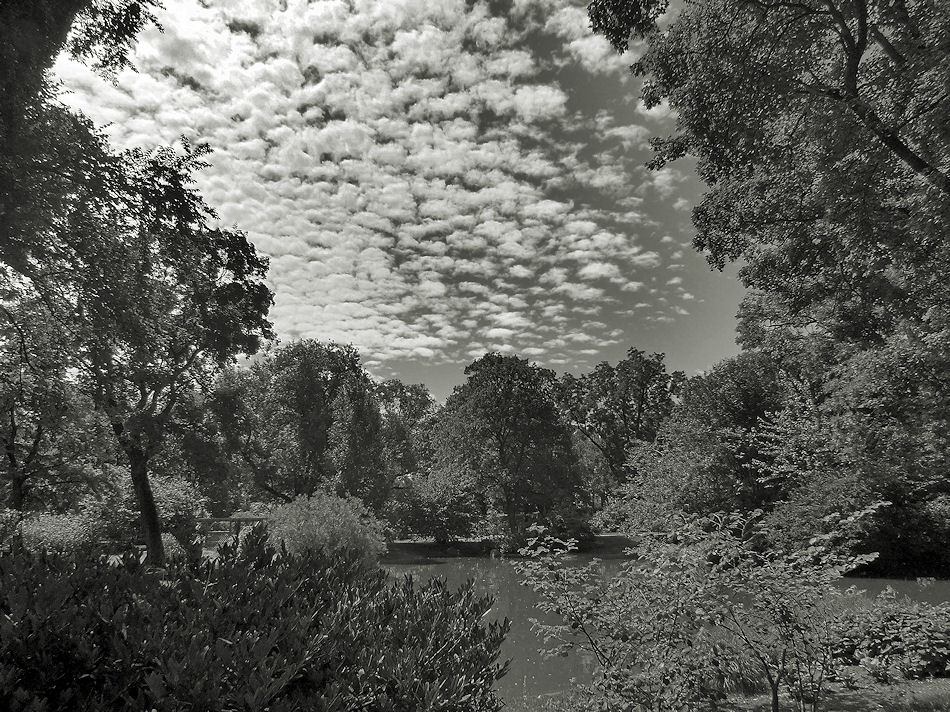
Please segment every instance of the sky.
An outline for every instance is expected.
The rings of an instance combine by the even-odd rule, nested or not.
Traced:
[[[630,347],[666,353],[669,366],[694,373],[735,352],[735,314],[742,292],[733,271],[713,272],[691,246],[690,211],[703,190],[688,160],[650,172],[648,138],[669,135],[676,119],[665,105],[648,109],[638,100],[639,82],[627,69],[636,56],[620,56],[589,30],[583,0],[165,0],[158,29],[142,33],[130,69],[109,81],[64,56],[55,66],[65,102],[91,117],[119,149],[174,144],[184,138],[214,149],[197,185],[225,225],[240,227],[270,260],[269,285],[276,295],[270,318],[281,341],[308,337],[354,344],[373,375],[426,383],[439,398],[464,379],[463,367],[488,351],[517,354],[559,372],[581,372],[601,361],[618,361]]]

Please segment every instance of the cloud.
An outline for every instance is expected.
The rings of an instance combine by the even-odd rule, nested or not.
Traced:
[[[638,115],[642,116],[655,121],[667,121],[674,116],[674,115],[667,101],[665,100],[653,107],[647,108],[642,99],[637,101],[636,107],[636,111]]]
[[[602,262],[592,262],[581,267],[578,271],[578,275],[581,279],[588,280],[605,279],[616,278],[620,276],[620,270],[615,264]]]
[[[271,0],[166,0],[160,19],[164,32],[144,32],[134,55],[137,71],[123,71],[114,85],[64,57],[55,65],[69,103],[100,123],[119,148],[173,142],[182,136],[212,146],[211,166],[198,177],[199,187],[225,223],[239,225],[271,260],[270,283],[277,296],[271,315],[280,337],[312,337],[354,343],[383,371],[390,362],[411,358],[450,363],[492,344],[561,364],[594,355],[571,347],[581,339],[557,342],[557,333],[583,334],[583,343],[609,345],[630,293],[641,289],[665,259],[643,191],[670,198],[684,178],[676,169],[644,174],[649,128],[668,117],[668,109],[637,110],[578,99],[590,84],[605,81],[603,95],[620,95],[630,58],[618,58],[603,39],[590,33],[583,5],[566,0],[517,0],[506,15],[492,16],[488,3],[459,0],[289,0],[278,8]]]

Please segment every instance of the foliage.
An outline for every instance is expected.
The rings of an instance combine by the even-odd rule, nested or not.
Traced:
[[[21,550],[0,557],[0,705],[12,712],[40,709],[62,710],[141,709],[172,712],[183,708],[209,710],[257,709],[344,712],[357,709],[486,712],[502,708],[491,687],[506,669],[495,661],[508,624],[482,622],[493,602],[475,594],[471,585],[452,592],[439,580],[420,586],[408,578],[393,584],[383,571],[363,571],[359,557],[344,553],[328,558],[312,553],[299,557],[276,551],[258,529],[240,547],[223,547],[216,562],[192,564],[173,558],[164,573],[144,566],[130,554],[114,565],[89,554],[33,555]]]
[[[916,602],[897,595],[892,589],[887,589],[869,604],[854,611],[850,617],[850,627],[840,644],[837,654],[848,663],[863,665],[874,678],[884,682],[891,682],[899,678],[915,679],[950,676],[950,605]]]
[[[337,493],[355,496],[378,511],[389,495],[392,482],[384,463],[382,422],[378,404],[366,382],[345,384],[333,402],[333,423],[329,433],[328,455],[335,471],[334,483]]]
[[[179,542],[177,538],[168,532],[162,532],[162,542],[165,553],[168,558],[189,557],[189,553]]]
[[[860,509],[869,502],[886,501],[866,534],[865,549],[881,551],[877,571],[902,574],[945,573],[950,530],[939,503],[946,496],[947,434],[946,364],[950,339],[950,291],[944,276],[950,266],[950,131],[945,120],[950,100],[945,81],[950,65],[946,31],[950,18],[947,3],[913,0],[896,5],[887,2],[696,0],[670,10],[667,0],[593,0],[588,7],[591,25],[621,51],[634,46],[639,57],[632,70],[643,78],[641,99],[648,108],[666,101],[677,119],[674,136],[654,139],[654,169],[689,154],[709,189],[693,211],[696,245],[717,269],[734,260],[748,292],[739,313],[739,341],[747,353],[754,350],[780,374],[779,403],[751,422],[707,428],[698,453],[718,459],[716,482],[734,480],[739,490],[729,509],[773,508],[784,544],[801,543],[817,533],[834,497],[843,497],[842,508]],[[730,393],[720,390],[710,402],[713,414]],[[703,430],[703,410],[694,428]]]
[[[599,451],[615,482],[619,483],[626,479],[624,468],[628,465],[634,442],[653,442],[663,421],[669,414],[684,378],[681,372],[667,373],[662,354],[648,355],[632,347],[627,353],[627,357],[614,366],[605,362],[597,365],[593,370],[578,377],[567,374],[561,380],[559,397],[561,406],[572,426]]]
[[[463,487],[455,486],[444,477],[420,475],[408,479],[405,487],[396,491],[388,503],[385,511],[386,517],[396,531],[398,536],[414,535],[432,538],[441,543],[471,536],[482,516],[472,492]]]
[[[100,529],[99,522],[84,513],[58,514],[40,513],[23,519],[20,525],[20,534],[24,546],[31,551],[68,552],[93,547],[98,544],[100,537]]]
[[[786,403],[786,386],[773,362],[763,354],[746,352],[717,364],[707,372],[685,380],[679,402],[660,427],[655,439],[633,449],[630,455],[631,479],[615,492],[606,509],[597,517],[601,524],[614,528],[651,529],[651,519],[665,517],[670,510],[706,514],[719,511],[748,511],[773,502],[781,493],[764,473],[772,459],[763,449],[758,432]]]
[[[206,151],[185,146],[184,156],[167,149],[148,153],[133,151],[122,157],[118,192],[88,230],[79,230],[73,255],[75,301],[62,304],[76,329],[82,386],[106,414],[129,463],[150,557],[160,563],[162,556],[158,524],[148,478],[148,463],[160,448],[169,421],[182,394],[202,382],[241,352],[253,353],[271,328],[265,317],[273,296],[263,282],[268,261],[258,255],[243,233],[214,226],[215,213],[194,189],[193,171],[202,166],[201,157]]]
[[[155,0],[6,0],[0,7],[0,262],[35,279],[56,256],[67,238],[59,228],[72,217],[88,216],[89,197],[100,188],[108,152],[107,144],[92,130],[89,122],[66,109],[54,99],[55,90],[46,72],[64,49],[107,75],[129,64],[129,54],[137,34],[154,21]]]
[[[15,545],[20,536],[20,526],[24,515],[21,511],[0,507],[0,552],[5,552]]]
[[[386,469],[398,476],[419,472],[423,469],[428,456],[425,445],[425,430],[435,409],[434,400],[426,387],[419,384],[406,385],[397,379],[388,379],[374,386],[374,394],[379,405],[382,422],[381,438]]]
[[[102,486],[99,494],[87,496],[79,505],[83,518],[95,524],[99,537],[127,547],[144,540],[141,518],[132,481],[127,471],[121,470],[113,474],[113,479]],[[205,508],[206,500],[195,485],[179,478],[159,475],[150,478],[157,510],[161,518],[164,530],[173,536],[180,546],[189,556],[196,557],[201,554],[201,543],[197,536],[197,519],[207,515]]]
[[[245,479],[274,500],[286,502],[300,495],[310,495],[323,486],[332,487],[338,494],[361,496],[376,507],[385,499],[392,482],[383,462],[379,408],[372,396],[372,386],[354,347],[303,339],[269,351],[249,368],[229,372],[219,381],[209,403],[217,419],[224,445],[237,471],[246,473]]]
[[[317,552],[324,556],[330,557],[342,551],[351,551],[357,553],[367,566],[373,566],[386,551],[384,527],[359,499],[341,496],[319,491],[308,497],[301,496],[289,503],[273,507],[267,512],[268,532],[275,542],[281,542],[290,553]]]
[[[523,552],[530,558],[515,566],[542,597],[541,609],[561,616],[561,624],[534,624],[545,640],[558,642],[552,654],[578,647],[591,652],[600,665],[599,673],[588,693],[598,709],[699,710],[725,692],[767,683],[777,711],[779,690],[785,687],[803,706],[817,707],[826,680],[835,671],[835,650],[847,627],[846,613],[855,592],[843,592],[834,582],[862,560],[839,557],[823,540],[802,553],[760,549],[763,538],[756,517],[679,517],[668,518],[666,530],[641,534],[633,560],[624,563],[616,576],[604,578],[596,561],[584,566],[572,565],[565,556],[573,544],[549,537],[537,536]]]
[[[0,314],[4,327],[0,332],[0,410],[4,426],[0,432],[0,443],[6,455],[5,481],[9,488],[7,503],[11,509],[22,510],[26,501],[28,487],[46,468],[43,461],[51,435],[63,421],[66,408],[66,369],[68,362],[48,320],[48,314],[36,303],[10,301],[0,306]]]
[[[870,339],[891,329],[896,318],[922,319],[928,307],[946,303],[946,290],[939,282],[948,260],[945,236],[950,206],[950,177],[947,173],[950,134],[944,121],[950,99],[943,86],[950,57],[943,34],[950,18],[945,4],[919,0],[894,5],[876,0],[868,3],[707,0],[687,3],[677,15],[662,17],[668,4],[665,0],[594,0],[590,5],[590,22],[620,50],[639,40],[644,50],[633,70],[646,77],[642,99],[649,108],[666,100],[678,116],[675,136],[654,140],[656,167],[684,155],[696,156],[700,175],[710,188],[693,214],[697,247],[708,250],[713,265],[742,258],[741,276],[746,285],[781,297],[788,308],[786,314],[837,332],[836,338]],[[821,308],[824,321],[806,309]]]
[[[570,433],[557,408],[554,396],[555,380],[553,372],[516,357],[490,353],[466,367],[467,381],[455,389],[438,415],[433,430],[433,467],[431,477],[443,478],[473,492],[484,515],[494,509],[504,515],[508,531],[514,540],[521,540],[527,519],[545,521],[559,502],[572,501],[579,485],[578,469],[571,446]]]
[[[559,616],[563,622],[551,625],[531,621],[546,643],[557,643],[547,651],[554,656],[578,647],[592,654],[600,667],[592,685],[587,688],[585,709],[678,710],[697,709],[713,692],[716,654],[714,639],[706,632],[707,587],[695,566],[678,570],[625,563],[616,577],[605,577],[596,560],[580,567],[566,558],[574,543],[542,536],[532,539],[522,552],[529,558],[514,565],[529,586],[541,595],[540,610]]]
[[[240,470],[235,467],[226,445],[216,413],[215,392],[212,388],[208,394],[197,389],[184,393],[168,426],[162,449],[156,455],[150,469],[156,476],[182,479],[194,484],[206,500],[205,505],[211,516],[224,517],[243,508],[253,497],[252,485],[243,478]]]

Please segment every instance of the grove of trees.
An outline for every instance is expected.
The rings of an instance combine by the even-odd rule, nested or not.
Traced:
[[[879,504],[862,537],[862,546],[882,553],[875,565],[885,571],[947,572],[950,434],[950,294],[945,276],[950,262],[950,92],[950,49],[945,41],[950,12],[946,3],[710,0],[672,8],[666,1],[594,0],[589,7],[590,24],[620,51],[635,45],[641,55],[631,69],[643,78],[642,99],[648,107],[667,101],[677,120],[673,136],[654,139],[654,167],[683,156],[693,156],[708,190],[693,211],[696,245],[716,268],[735,260],[748,293],[739,310],[738,340],[744,352],[685,385],[682,400],[652,448],[637,456],[640,486],[626,486],[626,502],[641,510],[645,501],[670,502],[694,511],[767,509],[775,541],[802,543],[827,524],[825,517]]]

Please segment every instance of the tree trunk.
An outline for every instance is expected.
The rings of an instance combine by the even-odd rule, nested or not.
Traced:
[[[17,511],[22,511],[24,506],[26,482],[26,477],[20,476],[13,476],[11,479],[11,485],[8,504],[10,509]]]
[[[774,683],[770,683],[771,691],[771,712],[780,712],[779,699],[779,682],[777,679]]]
[[[140,450],[132,448],[127,452],[130,462],[132,481],[140,514],[141,524],[147,551],[146,562],[155,566],[164,566],[165,555],[161,537],[161,527],[159,518],[148,476],[148,456]]]

